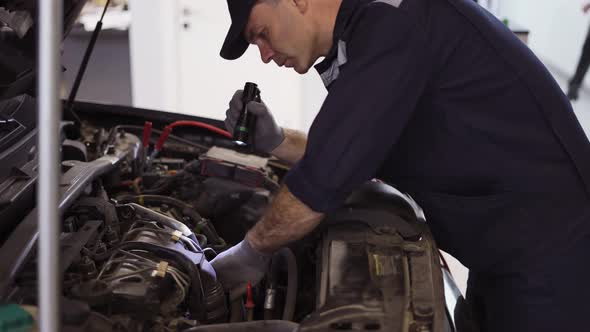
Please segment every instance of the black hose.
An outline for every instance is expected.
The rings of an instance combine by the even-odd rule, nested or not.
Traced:
[[[278,280],[279,264],[284,264],[283,259],[287,264],[287,273],[288,278],[287,283],[287,291],[285,299],[285,305],[282,318],[284,320],[292,321],[294,316],[298,286],[298,271],[296,258],[292,251],[288,248],[282,248],[273,255],[269,276],[269,288],[276,289]],[[271,313],[265,313],[267,317]]]
[[[195,234],[196,238],[197,237],[199,244],[201,247],[205,247],[207,245],[208,241],[207,237],[205,235],[201,234]]]
[[[163,179],[156,182],[156,186],[142,190],[142,194],[151,195],[149,194],[157,195],[169,192],[173,189],[176,182],[182,175],[182,170],[175,175],[163,178]]]
[[[292,251],[287,248],[283,248],[279,253],[283,255],[287,261],[288,271],[288,285],[284,311],[283,316],[283,320],[287,320],[292,321],[294,316],[298,286],[298,270],[296,258]]]
[[[230,323],[244,322],[244,316],[245,318],[243,300],[240,298],[231,302],[230,307]]]
[[[265,307],[263,315],[264,320],[272,320],[273,318],[273,310],[271,309],[266,309]]]

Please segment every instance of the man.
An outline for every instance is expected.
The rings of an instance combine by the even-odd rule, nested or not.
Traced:
[[[410,194],[423,208],[439,246],[461,260],[471,271],[467,298],[476,311],[484,331],[547,331],[586,330],[590,313],[590,266],[587,262],[590,251],[590,145],[565,96],[539,60],[498,20],[469,0],[227,0],[233,22],[220,54],[227,59],[238,59],[252,43],[259,48],[263,62],[292,68],[299,73],[306,73],[321,56],[326,58],[316,66],[329,93],[307,136],[278,126],[264,103],[249,103],[249,110],[259,115],[255,146],[293,164],[278,195],[265,214],[240,243],[219,255],[212,263],[226,289],[231,291],[249,281],[258,282],[266,269],[269,254],[312,231],[326,214],[336,210],[359,184],[377,177]],[[238,91],[227,113],[227,126],[231,131],[240,108]]]
[[[579,90],[584,80],[587,71],[590,66],[590,30],[587,35],[576,71],[572,79],[570,80],[569,85],[568,93],[567,95],[570,100],[577,100],[579,96]],[[587,14],[590,10],[590,2],[583,6],[583,12]]]

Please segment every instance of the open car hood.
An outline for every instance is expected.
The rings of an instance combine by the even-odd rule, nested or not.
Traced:
[[[0,0],[0,101],[25,93],[34,95],[37,47],[36,40],[38,17],[38,0]],[[87,0],[64,0],[64,38],[68,34],[83,8]]]

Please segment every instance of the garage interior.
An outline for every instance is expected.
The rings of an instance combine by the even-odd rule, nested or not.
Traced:
[[[269,104],[288,105],[285,108],[275,111],[279,121],[289,127],[305,131],[309,128],[326,95],[321,79],[313,72],[300,76],[275,70],[261,63],[257,49],[250,48],[238,64],[218,58],[217,50],[229,21],[223,1],[212,3],[189,0],[129,0],[126,4],[107,13],[104,32],[96,47],[95,56],[89,66],[88,73],[79,93],[80,100],[110,103],[203,116],[223,120],[227,97],[245,81],[254,80],[264,87]],[[520,35],[550,70],[563,89],[567,91],[568,79],[573,76],[590,21],[590,17],[580,14],[581,1],[521,0],[517,1],[489,0],[479,2]],[[77,68],[83,51],[94,27],[93,22],[104,1],[97,1],[94,8],[90,4],[87,16],[82,18],[88,24],[78,26],[66,41],[66,67]],[[590,137],[590,78],[586,77],[579,99],[572,104],[578,118],[586,132]],[[467,270],[457,261],[449,256],[449,262],[463,294],[466,288]],[[215,74],[222,70],[229,70],[237,74],[229,80],[225,77],[221,79]],[[71,85],[75,77],[74,73],[66,73],[67,84]]]
[[[224,60],[219,53],[230,23],[227,0],[64,0],[64,4],[87,2],[58,50],[46,47],[59,56],[59,70],[45,71],[52,64],[28,59],[14,63],[34,68],[16,76],[16,90],[39,72],[39,81],[20,96],[10,84],[0,84],[0,135],[0,171],[0,221],[0,253],[6,260],[0,264],[0,331],[108,331],[272,331],[307,332],[352,331],[439,332],[487,332],[475,326],[486,319],[474,315],[467,302],[469,271],[460,261],[438,248],[436,231],[415,195],[399,190],[385,180],[375,178],[355,189],[339,210],[329,215],[311,232],[268,255],[245,241],[278,197],[283,197],[292,167],[299,170],[305,149],[292,164],[272,153],[289,138],[286,127],[308,134],[328,95],[324,79],[314,69],[302,75],[262,62],[259,47],[250,47],[238,61]],[[590,3],[586,0],[452,0],[476,5],[496,18],[506,35],[516,35],[546,67],[563,92],[563,105],[571,106],[582,129],[576,132],[590,140],[590,73],[580,84],[578,98],[571,98],[571,85],[590,26]],[[266,268],[259,279],[228,291],[218,277],[214,260],[237,247],[253,256],[235,258],[256,265],[258,258]],[[262,98],[272,112],[269,131],[281,142],[266,152],[254,148],[256,117],[245,106]],[[8,22],[20,19],[2,6],[11,2],[17,6],[35,1],[0,0],[0,47],[14,32]],[[226,126],[232,106],[230,100],[238,88],[247,91],[239,97],[241,112],[234,127]],[[57,207],[48,217],[60,220],[50,228],[42,222],[43,191]],[[347,61],[338,45],[335,63],[326,72],[331,74]],[[498,207],[509,194],[456,196],[462,198],[500,197]],[[10,66],[13,54],[0,58],[0,70]],[[43,149],[43,137],[55,139],[56,145]],[[408,0],[376,0],[396,7]],[[60,283],[59,294],[51,293],[50,282]],[[43,253],[50,240],[57,255]],[[44,181],[49,171],[55,172],[54,182]],[[42,167],[51,156],[55,168]],[[538,133],[515,126],[517,133]],[[552,175],[549,166],[538,173]],[[43,269],[54,271],[44,280]],[[42,78],[55,78],[55,85]],[[39,109],[38,121],[31,114]]]

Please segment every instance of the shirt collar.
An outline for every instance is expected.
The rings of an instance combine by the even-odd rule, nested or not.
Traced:
[[[328,54],[323,61],[314,66],[315,68],[320,74],[327,70],[331,65],[333,58],[337,56],[338,50],[338,42],[342,37],[348,25],[349,21],[357,7],[359,0],[342,0],[336,19],[333,35],[333,42],[330,50]]]

